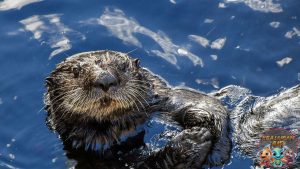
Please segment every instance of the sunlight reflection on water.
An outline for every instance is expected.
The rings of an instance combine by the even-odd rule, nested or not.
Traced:
[[[44,79],[54,67],[53,66],[68,56],[79,52],[103,49],[111,49],[121,51],[133,51],[130,55],[141,58],[142,65],[165,78],[172,85],[188,86],[206,92],[213,91],[230,84],[245,86],[258,95],[266,95],[294,85],[300,82],[299,64],[300,40],[299,9],[300,1],[286,0],[221,0],[215,1],[205,0],[201,1],[167,0],[156,3],[145,1],[126,3],[117,0],[100,2],[96,0],[88,2],[76,0],[54,1],[38,0],[2,0],[0,4],[0,71],[0,168],[74,168],[76,161],[67,159],[62,144],[55,134],[49,132],[44,122],[45,112],[37,113],[43,106],[42,100],[44,89]],[[226,164],[223,168],[250,168],[252,161],[234,152],[230,164]],[[148,141],[152,138],[151,133],[160,132],[165,126],[158,121],[154,121],[155,127],[154,131],[149,130]],[[160,142],[159,138],[153,138],[153,144]]]

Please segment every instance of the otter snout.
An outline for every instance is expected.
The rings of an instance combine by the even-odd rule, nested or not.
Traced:
[[[118,84],[118,80],[112,73],[108,72],[104,72],[97,76],[97,77],[94,82],[94,87],[100,88],[104,91],[106,92],[113,86],[117,86]]]

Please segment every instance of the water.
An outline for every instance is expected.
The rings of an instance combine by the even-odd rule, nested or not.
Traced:
[[[45,113],[42,109],[43,105],[44,79],[58,62],[71,55],[80,52],[93,50],[106,49],[129,52],[131,56],[141,58],[141,64],[166,79],[172,85],[185,85],[206,92],[210,92],[230,84],[240,85],[251,89],[254,94],[264,96],[276,92],[282,88],[289,87],[299,83],[300,77],[300,32],[299,13],[300,0],[194,0],[170,0],[152,1],[141,0],[137,1],[129,0],[125,2],[121,0],[90,1],[68,0],[63,1],[57,0],[5,0],[0,2],[0,137],[0,168],[70,168],[74,165],[74,161],[68,159],[64,154],[63,147],[56,134],[50,133],[45,124]],[[232,162],[224,168],[250,168],[252,161],[238,156],[234,152]]]

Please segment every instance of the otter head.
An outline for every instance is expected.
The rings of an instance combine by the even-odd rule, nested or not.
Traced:
[[[53,113],[63,115],[81,114],[83,117],[92,118],[99,120],[109,120],[120,119],[125,115],[129,115],[138,112],[145,111],[150,92],[150,84],[146,82],[144,75],[141,72],[138,59],[132,59],[126,54],[118,52],[108,51],[99,51],[95,52],[81,53],[70,57],[61,63],[59,63],[55,69],[46,80],[47,93],[46,94],[46,103],[49,105],[47,110]]]

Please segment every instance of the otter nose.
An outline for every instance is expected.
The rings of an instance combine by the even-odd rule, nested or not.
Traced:
[[[94,86],[97,87],[101,88],[102,90],[106,92],[107,91],[108,91],[110,87],[115,86],[118,84],[118,81],[113,75],[109,74],[102,74],[101,76],[100,74],[94,83]]]

